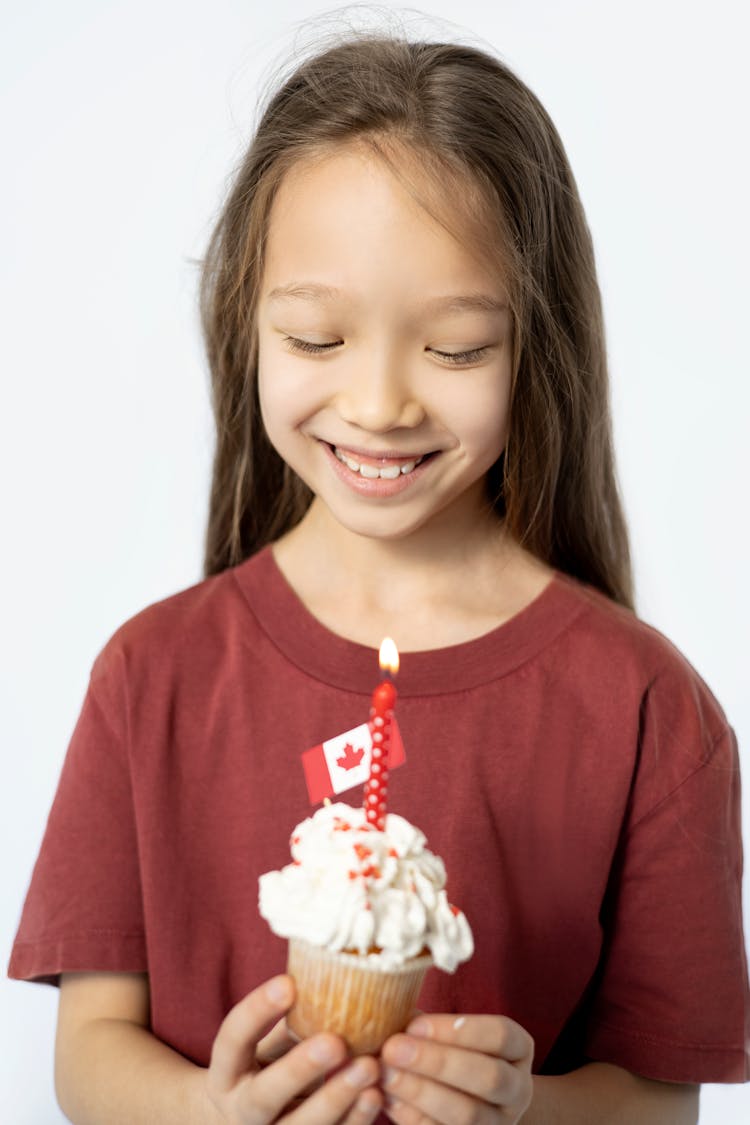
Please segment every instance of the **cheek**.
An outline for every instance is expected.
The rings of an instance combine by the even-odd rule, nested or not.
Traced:
[[[258,392],[262,418],[267,431],[271,437],[280,431],[285,432],[298,428],[319,408],[320,388],[316,386],[316,380],[301,375],[296,365],[279,361],[267,363],[259,356],[258,381]]]
[[[267,432],[272,436],[275,425],[276,412],[272,381],[268,377],[266,366],[259,357],[257,377],[258,397],[262,421]]]
[[[507,440],[509,412],[509,381],[504,378],[495,378],[483,383],[477,383],[462,389],[460,393],[455,395],[444,417],[450,420],[449,425],[465,447],[494,461],[503,449]]]

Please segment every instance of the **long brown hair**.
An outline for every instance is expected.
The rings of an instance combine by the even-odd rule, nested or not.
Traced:
[[[594,586],[619,603],[632,609],[633,591],[627,531],[615,475],[603,318],[591,239],[577,188],[556,128],[535,95],[499,60],[473,46],[414,42],[396,35],[353,34],[304,61],[270,98],[215,226],[202,267],[201,314],[210,367],[217,434],[205,552],[206,576],[239,563],[295,525],[307,510],[313,494],[272,448],[262,425],[257,393],[257,343],[254,322],[270,208],[282,178],[292,165],[349,143],[366,144],[400,176],[425,208],[449,229],[462,231],[478,254],[494,261],[508,288],[514,331],[514,367],[507,448],[488,478],[496,508],[512,535],[539,559]]]

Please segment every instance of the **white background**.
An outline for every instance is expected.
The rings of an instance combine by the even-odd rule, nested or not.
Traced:
[[[251,131],[258,84],[294,45],[295,23],[325,9],[302,0],[255,5],[248,0],[28,0],[22,5],[3,0],[0,87],[3,173],[0,179],[1,437],[3,538],[2,685],[2,905],[0,953],[6,965],[21,906],[92,660],[116,626],[145,605],[199,580],[212,439],[206,373],[196,319],[196,268],[229,175]],[[668,634],[709,682],[743,741],[745,775],[750,734],[745,586],[748,572],[748,263],[747,70],[740,3],[630,2],[626,4],[541,0],[465,0],[460,4],[425,0],[425,9],[492,45],[542,99],[567,147],[593,232],[607,317],[620,474],[632,531],[640,614]],[[0,1103],[12,1125],[50,1125],[63,1120],[53,1098],[52,1070],[56,990],[3,980],[0,984]],[[750,1119],[746,1087],[705,1089],[701,1122],[729,1125]],[[433,19],[432,35],[452,37],[453,29]]]

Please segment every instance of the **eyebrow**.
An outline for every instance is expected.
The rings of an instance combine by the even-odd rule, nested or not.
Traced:
[[[499,312],[508,309],[508,303],[492,295],[483,293],[472,293],[441,296],[434,298],[424,303],[423,311],[427,313],[437,313],[475,311]],[[340,299],[345,295],[337,288],[317,283],[305,282],[293,282],[274,288],[268,295],[268,300],[297,299],[320,303]]]

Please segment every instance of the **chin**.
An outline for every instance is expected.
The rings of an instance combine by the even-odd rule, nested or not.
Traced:
[[[370,516],[360,513],[359,517],[349,517],[328,507],[329,513],[335,523],[348,532],[361,537],[386,542],[394,542],[405,539],[422,528],[427,521],[416,521],[412,519],[400,519],[396,514],[382,512],[374,513]]]
[[[422,525],[410,525],[402,527],[385,526],[385,521],[374,521],[370,524],[339,521],[344,528],[352,533],[364,538],[386,542],[398,542],[406,539],[412,534],[418,531]]]

